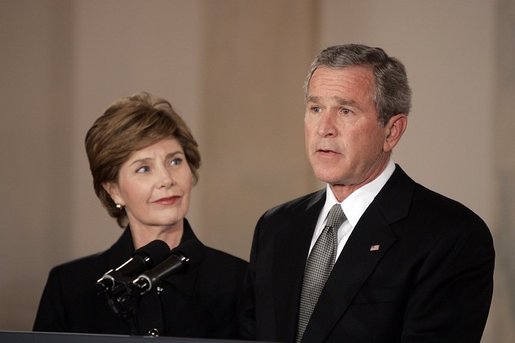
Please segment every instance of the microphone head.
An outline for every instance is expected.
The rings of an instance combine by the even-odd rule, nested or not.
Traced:
[[[161,240],[157,239],[152,241],[146,245],[136,250],[134,254],[143,258],[145,262],[146,269],[152,268],[162,262],[169,255],[170,251],[168,244]]]
[[[197,240],[188,240],[183,242],[178,246],[171,250],[170,254],[178,255],[182,255],[188,259],[188,268],[194,267],[200,264],[204,257],[204,251],[203,246],[201,242]]]
[[[170,251],[166,259],[155,267],[143,273],[133,280],[129,285],[135,293],[141,295],[151,290],[157,282],[171,275],[176,275],[184,273],[200,264],[204,257],[204,252],[203,245],[197,240],[189,240],[182,243],[178,246]]]
[[[135,276],[145,271],[150,269],[164,261],[166,257],[170,254],[170,249],[167,243],[161,240],[155,240],[136,250],[131,258],[123,264],[115,269],[112,269],[105,273],[97,282],[99,292],[113,292],[116,286],[126,282]]]

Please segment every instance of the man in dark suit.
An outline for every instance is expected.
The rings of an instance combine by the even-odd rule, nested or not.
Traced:
[[[324,190],[296,199],[267,211],[259,220],[256,226],[241,313],[243,335],[261,340],[292,342],[436,342],[471,343],[480,341],[490,307],[493,285],[494,253],[492,238],[487,226],[478,216],[461,204],[436,193],[414,182],[390,157],[406,128],[411,102],[411,94],[404,66],[381,49],[354,44],[326,48],[314,60],[305,85],[306,94],[305,135],[307,156],[317,178],[328,184]]]

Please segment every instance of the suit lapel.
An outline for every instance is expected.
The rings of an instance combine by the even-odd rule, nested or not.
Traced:
[[[278,338],[285,341],[295,341],[298,311],[298,305],[305,264],[313,232],[320,212],[323,206],[325,199],[325,191],[321,191],[316,193],[306,202],[293,211],[293,219],[288,222],[278,232],[275,243],[274,250],[274,291],[275,311],[277,316],[276,321],[278,326],[277,330],[283,333]]]
[[[375,199],[367,209],[354,229],[339,257],[328,280],[321,294],[305,332],[303,342],[322,342],[330,333],[332,329],[344,314],[363,285],[378,263],[396,241],[396,237],[390,228],[390,224],[406,216],[411,202],[412,193],[414,182],[397,166],[396,170],[390,179]]]
[[[304,342],[321,342],[328,334],[347,309],[351,302],[379,261],[395,241],[395,237],[391,232],[388,225],[379,219],[375,209],[369,208],[355,228],[339,257],[328,280],[321,294],[304,335]]]

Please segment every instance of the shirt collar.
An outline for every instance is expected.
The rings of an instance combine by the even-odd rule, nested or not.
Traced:
[[[390,159],[386,167],[379,176],[370,182],[359,188],[349,195],[341,204],[343,210],[350,224],[355,227],[362,215],[386,183],[393,173],[395,169],[395,163]],[[326,201],[320,217],[325,219],[331,208],[338,201],[334,195],[328,183],[326,189]]]

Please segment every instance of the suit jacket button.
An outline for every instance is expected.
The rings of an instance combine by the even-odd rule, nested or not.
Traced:
[[[154,337],[159,337],[159,330],[157,328],[153,328],[148,331],[148,335]]]
[[[157,294],[160,295],[164,293],[164,288],[159,286],[157,287],[156,288]]]

